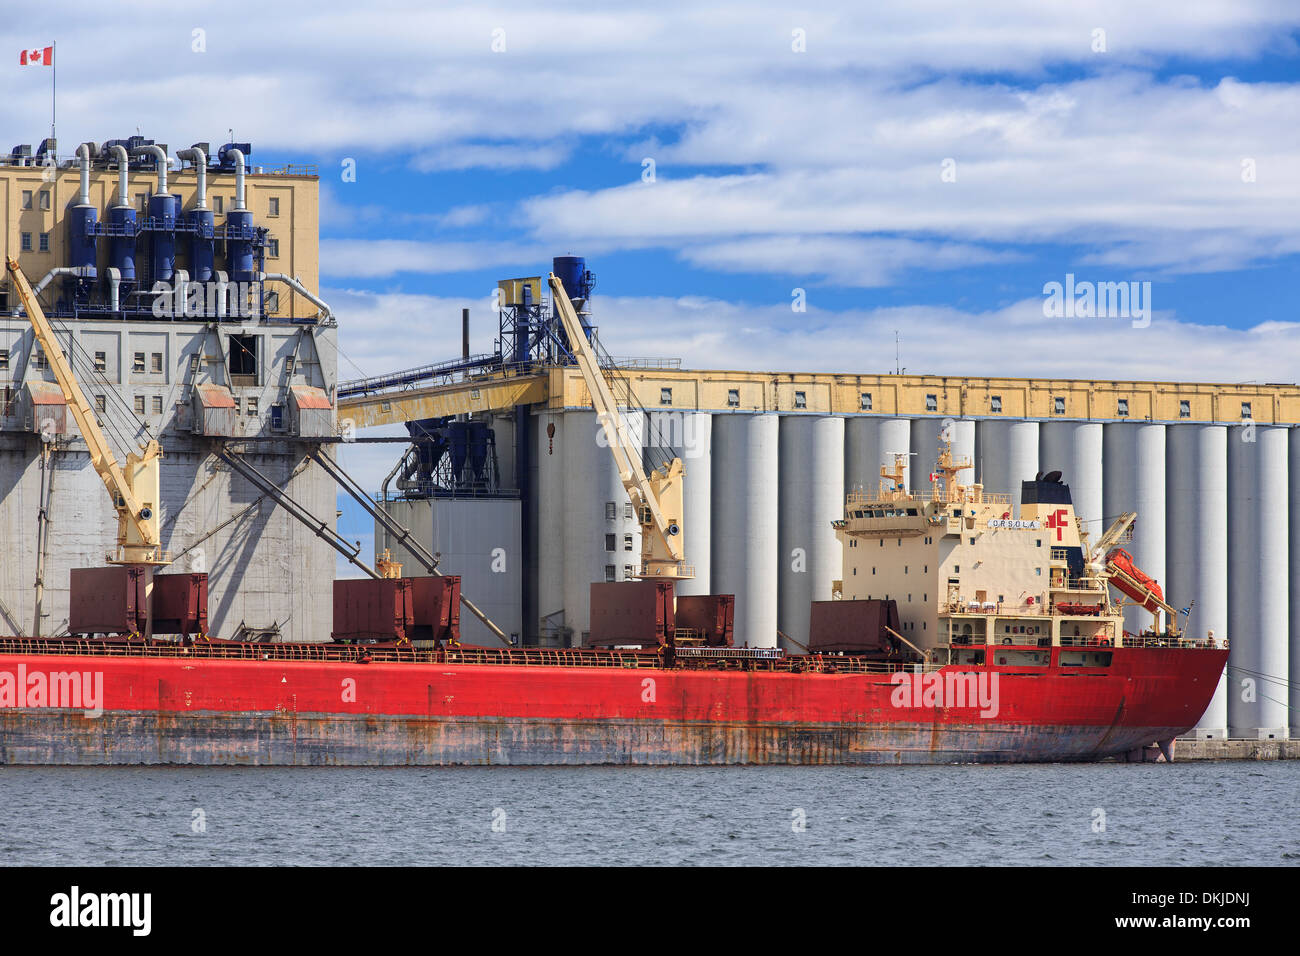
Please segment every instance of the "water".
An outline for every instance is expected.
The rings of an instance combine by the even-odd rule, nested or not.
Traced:
[[[7,865],[257,865],[786,864],[1281,865],[1300,865],[1300,762],[1226,762],[1222,763],[835,768],[472,768],[423,769],[139,768],[0,768],[0,861]]]

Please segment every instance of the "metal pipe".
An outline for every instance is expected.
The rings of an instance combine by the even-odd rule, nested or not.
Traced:
[[[216,313],[219,320],[225,318],[227,313],[228,288],[229,282],[227,273],[218,269],[215,274],[216,278],[217,290]]]
[[[468,361],[470,354],[470,345],[469,308],[462,308],[462,360]]]
[[[80,145],[77,150],[77,155],[80,165],[80,187],[76,205],[90,205],[89,188],[91,154],[94,144],[87,142]]]
[[[81,267],[59,267],[49,271],[33,289],[34,295],[39,296],[55,277],[62,276],[74,276],[80,278],[94,278],[93,269]],[[21,304],[16,304],[11,311],[11,316],[18,317],[21,313]]]
[[[197,184],[195,204],[194,209],[203,210],[207,208],[206,199],[206,186],[207,158],[202,150],[196,146],[188,149],[179,150],[176,155],[178,159],[190,159],[195,169],[197,177]]]
[[[155,157],[158,173],[158,194],[168,194],[168,167],[170,160],[163,148],[157,145],[147,145],[132,150],[131,155],[136,156],[151,155]]]
[[[110,148],[113,155],[118,164],[119,174],[117,206],[130,206],[129,191],[129,160],[127,150],[122,145],[115,145]]]
[[[334,319],[331,308],[322,300],[308,290],[294,277],[283,274],[275,274],[261,273],[258,280],[263,283],[270,281],[282,282],[317,306],[324,315],[325,319],[330,320]]]
[[[236,164],[236,194],[234,200],[233,210],[240,211],[245,210],[245,168],[246,162],[245,157],[241,150],[233,148],[227,151],[227,155],[233,158]]]
[[[121,275],[120,270],[114,267],[107,268],[107,275],[110,291],[110,311],[116,314],[119,310],[120,300],[119,302]]]

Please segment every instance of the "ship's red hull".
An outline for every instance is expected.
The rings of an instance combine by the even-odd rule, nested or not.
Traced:
[[[1210,700],[1227,657],[1226,649],[1119,648],[1109,667],[1030,667],[945,668],[937,674],[981,672],[987,699],[939,700],[889,674],[448,663],[194,659],[0,653],[0,674],[102,674],[102,714],[89,716],[80,709],[0,701],[0,764],[204,764],[315,765],[590,764],[859,764],[1095,760],[1175,737],[1193,727]]]

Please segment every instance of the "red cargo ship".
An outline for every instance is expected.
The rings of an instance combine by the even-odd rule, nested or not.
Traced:
[[[951,482],[956,465],[946,453],[939,463],[950,487],[913,495],[896,488],[850,495],[836,530],[844,544],[845,582],[837,582],[838,600],[814,604],[807,653],[734,644],[729,596],[676,600],[662,581],[593,586],[592,643],[605,646],[576,649],[483,648],[459,645],[454,578],[439,585],[372,581],[378,610],[360,624],[355,602],[339,637],[376,643],[293,644],[112,638],[0,638],[0,762],[39,764],[447,765],[452,764],[856,764],[1097,760],[1159,744],[1171,759],[1173,739],[1193,727],[1213,694],[1228,655],[1224,641],[1180,635],[1172,609],[1165,627],[1129,635],[1109,594],[1108,550],[1133,520],[1129,514],[1090,548],[1080,535],[1066,486],[1053,477],[1024,483],[1019,519],[1006,519],[1008,499]],[[900,601],[897,583],[906,572],[916,601]]]

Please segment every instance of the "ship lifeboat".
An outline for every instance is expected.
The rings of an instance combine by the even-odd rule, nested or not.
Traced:
[[[1101,606],[1096,604],[1088,604],[1068,602],[1057,602],[1056,607],[1062,614],[1075,616],[1084,615],[1098,615],[1101,610]]]
[[[1137,568],[1131,555],[1122,548],[1115,548],[1107,554],[1106,562],[1123,573],[1111,577],[1111,584],[1142,607],[1154,614],[1159,608],[1159,602],[1164,602],[1163,591],[1159,583]]]

